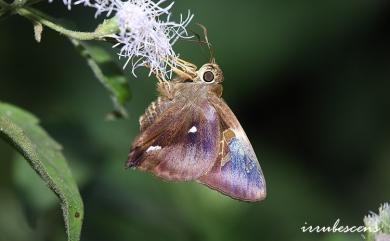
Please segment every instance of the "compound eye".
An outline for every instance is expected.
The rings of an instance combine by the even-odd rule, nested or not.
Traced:
[[[205,71],[203,75],[203,80],[206,82],[212,82],[214,79],[214,73],[211,71]]]

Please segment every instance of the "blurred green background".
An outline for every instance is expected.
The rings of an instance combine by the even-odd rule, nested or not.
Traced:
[[[254,147],[267,180],[268,196],[265,201],[251,204],[235,201],[195,183],[166,183],[149,174],[123,169],[131,142],[138,133],[138,118],[147,106],[156,96],[154,78],[147,78],[146,71],[140,71],[137,80],[126,69],[133,95],[128,107],[129,119],[116,121],[106,121],[105,116],[112,108],[109,96],[68,40],[45,28],[41,44],[35,43],[31,24],[20,17],[14,16],[0,23],[0,100],[16,104],[38,116],[44,128],[64,146],[64,152],[78,181],[86,212],[81,240],[203,240],[263,240],[320,241],[361,240],[360,234],[327,233],[323,234],[301,233],[300,228],[303,224],[332,226],[339,217],[342,225],[362,225],[363,216],[390,198],[390,2],[386,0],[273,1],[269,0],[204,1],[178,1],[174,9],[175,17],[190,8],[195,15],[195,21],[204,24],[209,29],[209,38],[215,47],[217,60],[225,74],[224,97],[238,117]],[[49,240],[66,240],[61,213],[57,199],[15,151],[3,141],[0,141],[0,241]],[[75,6],[70,13],[58,0],[51,4],[41,3],[37,7],[55,17],[72,21],[78,29],[90,30],[102,19],[94,20],[94,11]],[[208,60],[208,51],[191,42],[181,41],[175,47],[182,57],[200,65]],[[194,23],[191,28],[200,32]]]

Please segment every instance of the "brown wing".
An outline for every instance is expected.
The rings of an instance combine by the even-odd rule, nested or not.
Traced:
[[[210,101],[217,111],[221,120],[220,124],[221,132],[221,139],[219,156],[215,164],[210,172],[200,178],[199,181],[211,188],[221,192],[236,199],[247,201],[258,201],[264,199],[266,195],[266,184],[263,174],[252,147],[244,131],[234,114],[222,99],[212,94]]]
[[[173,101],[171,101],[167,99],[160,96],[156,99],[158,100],[152,102],[145,111],[145,113],[141,116],[139,120],[140,128],[141,132],[148,128],[150,125],[154,123],[156,118],[162,114],[165,110],[173,104]]]
[[[159,114],[144,121],[141,127],[142,131],[133,143],[126,166],[128,167],[136,167],[142,170],[149,171],[158,176],[167,180],[193,180],[198,178],[205,173],[210,170],[218,156],[220,133],[219,119],[215,108],[205,99],[193,104],[176,102],[165,100],[169,102],[161,102],[155,106]],[[149,113],[143,117],[148,119]]]

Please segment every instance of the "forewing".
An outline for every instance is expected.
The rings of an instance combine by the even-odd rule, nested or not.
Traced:
[[[167,109],[154,119],[152,124],[148,125],[146,129],[142,131],[140,135],[134,142],[130,152],[127,167],[136,167],[142,170],[149,171],[155,175],[168,180],[193,180],[198,178],[211,169],[218,156],[220,133],[220,128],[218,115],[214,107],[210,105],[207,99],[203,101],[189,104],[172,103]]]
[[[264,199],[266,195],[266,183],[260,166],[250,142],[240,124],[234,114],[223,100],[223,99],[216,96],[211,96],[210,101],[217,111],[221,120],[220,123],[221,134],[220,153],[215,164],[210,172],[200,178],[199,181],[211,188],[221,192],[236,199],[247,201],[258,201]]]

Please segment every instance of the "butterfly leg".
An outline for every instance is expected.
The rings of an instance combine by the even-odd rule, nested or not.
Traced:
[[[179,58],[176,57],[172,60],[167,60],[165,61],[168,66],[171,67],[172,71],[178,75],[180,77],[186,79],[194,79],[197,75],[196,71],[197,67],[193,64],[185,61]]]
[[[194,73],[196,71],[197,67],[197,66],[191,63],[179,58],[177,58],[178,65],[182,67],[184,70],[185,71],[190,73]]]

